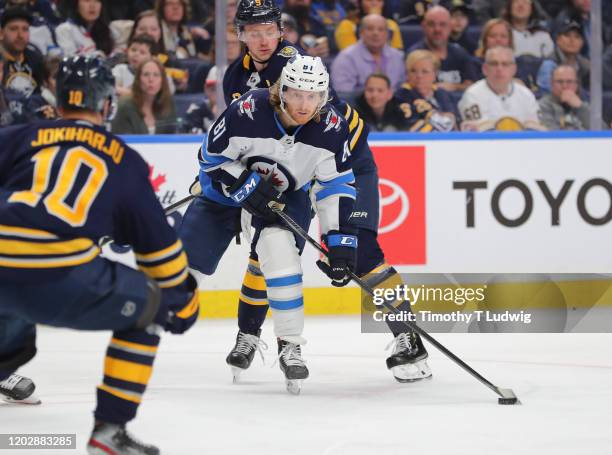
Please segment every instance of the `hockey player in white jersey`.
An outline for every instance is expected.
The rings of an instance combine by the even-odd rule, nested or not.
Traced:
[[[534,130],[546,129],[541,125],[539,118],[539,106],[535,97],[531,91],[519,82],[514,79],[517,68],[511,48],[498,46],[490,49],[486,53],[483,68],[485,78],[475,83],[466,90],[458,106],[463,121],[461,129],[471,131],[482,131],[493,130],[512,131],[529,129]]]
[[[307,226],[310,219],[309,189],[314,178],[312,190],[329,254],[329,261],[324,270],[336,285],[348,284],[348,271],[354,268],[357,240],[348,223],[356,195],[348,139],[348,125],[341,115],[328,103],[329,76],[320,58],[296,55],[283,68],[280,79],[269,89],[256,89],[242,96],[225,111],[212,127],[199,153],[203,194],[192,202],[185,215],[181,228],[181,236],[190,257],[190,267],[206,275],[213,275],[221,256],[238,230],[240,213],[243,208],[252,215],[252,250],[257,254],[268,290],[268,300],[273,315],[275,332],[278,342],[279,363],[290,392],[298,393],[303,379],[309,375],[301,355],[301,347],[306,341],[302,335],[304,324],[304,308],[300,254],[303,242],[298,243],[292,233],[286,229],[270,207],[274,205],[281,207],[301,225]]]

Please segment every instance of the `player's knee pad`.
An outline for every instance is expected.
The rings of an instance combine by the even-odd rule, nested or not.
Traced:
[[[26,336],[20,348],[12,352],[8,353],[0,354],[0,380],[3,380],[19,368],[27,363],[35,356],[37,351],[36,344],[36,337],[35,332]]]
[[[304,324],[303,309],[302,269],[298,252],[293,236],[289,231],[276,227],[264,228],[259,237],[256,248],[259,259],[261,271],[264,275],[267,287],[268,301],[274,317],[275,333],[277,337],[292,335],[298,335],[302,333]]]
[[[168,331],[175,334],[181,334],[188,330],[197,320],[199,313],[199,298],[198,285],[196,279],[189,273],[187,279],[179,285],[171,288],[162,289],[161,303],[154,321]]]

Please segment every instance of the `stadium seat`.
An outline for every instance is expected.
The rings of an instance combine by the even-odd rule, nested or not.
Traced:
[[[404,45],[404,49],[407,50],[417,42],[423,38],[423,34],[422,29],[420,25],[408,24],[400,25],[400,30],[402,38]]]
[[[538,72],[543,61],[541,58],[530,55],[522,55],[516,58],[517,68],[517,72],[516,77],[520,79],[534,94],[539,99],[543,94],[542,90],[537,85],[537,80]]]
[[[186,93],[188,94],[175,94],[174,97],[176,112],[177,119],[184,119],[187,111],[190,105],[194,104],[198,105],[203,102],[205,97],[203,93],[192,94]]]
[[[187,93],[202,93],[205,80],[213,64],[206,62],[200,60],[198,65],[193,68],[195,69],[189,71],[189,78],[187,90]]]

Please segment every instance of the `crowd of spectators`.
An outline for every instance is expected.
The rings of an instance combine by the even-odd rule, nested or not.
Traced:
[[[591,45],[590,0],[277,0],[282,9],[283,37],[310,55],[322,57],[330,69],[331,81],[337,93],[355,106],[374,131],[395,131],[574,130],[588,129],[590,117],[590,76],[589,49]],[[55,75],[62,56],[95,54],[105,56],[113,68],[119,98],[117,112],[111,127],[114,132],[127,134],[204,133],[219,113],[216,101],[215,32],[214,0],[0,0],[0,126],[55,117]],[[612,2],[603,2],[603,89],[612,92]],[[238,58],[243,49],[232,26],[239,0],[226,0],[228,64]],[[612,93],[604,96],[604,119],[607,127],[612,119]]]

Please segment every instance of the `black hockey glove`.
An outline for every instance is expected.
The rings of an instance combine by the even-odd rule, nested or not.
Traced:
[[[357,247],[357,238],[352,235],[348,235],[337,233],[331,233],[324,237],[324,241],[328,249],[328,255],[327,262],[320,260],[316,261],[318,266],[332,281],[332,285],[336,287],[342,287],[350,282],[349,271],[353,271],[355,266]]]
[[[197,320],[199,313],[199,294],[196,280],[190,273],[184,282],[177,286],[170,288],[162,289],[162,300],[158,314],[154,321],[162,326],[165,330],[175,334],[181,334],[188,330]]]
[[[261,177],[258,173],[245,170],[232,187],[228,188],[231,198],[246,210],[254,216],[262,218],[269,222],[273,222],[278,218],[270,206],[274,206],[283,209],[285,205],[285,199],[282,194],[275,189],[272,185]]]
[[[202,189],[199,178],[199,174],[197,177],[196,175],[194,182],[192,182],[189,188],[189,193],[194,196],[198,196],[202,194]]]

